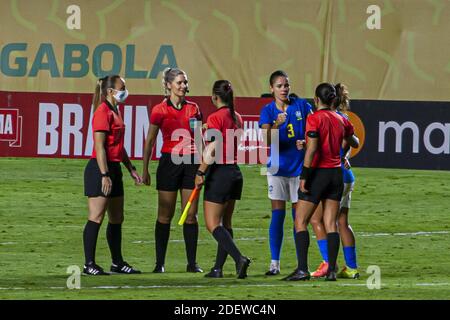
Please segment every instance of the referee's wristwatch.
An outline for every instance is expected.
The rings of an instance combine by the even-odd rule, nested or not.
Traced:
[[[205,176],[205,172],[201,171],[202,170],[197,170],[196,175],[199,176]]]
[[[101,177],[103,178],[104,177],[110,177],[110,176],[109,172],[105,172],[107,173],[101,173]]]

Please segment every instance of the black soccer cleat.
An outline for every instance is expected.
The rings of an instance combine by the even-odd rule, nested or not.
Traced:
[[[325,281],[336,281],[337,276],[335,271],[331,271],[329,272],[328,272],[325,278]]]
[[[290,281],[303,281],[310,280],[310,274],[308,271],[304,271],[299,269],[296,269],[296,270],[286,277],[281,280]]]
[[[196,263],[193,265],[188,264],[186,270],[186,272],[197,273],[203,273],[204,271],[199,267],[197,263]]]
[[[151,272],[156,273],[165,273],[165,269],[163,265],[156,265],[153,271]]]
[[[104,271],[102,267],[101,267],[94,263],[96,262],[91,262],[91,263],[84,265],[83,272],[83,274],[88,275],[98,276],[105,275],[110,275],[110,274]]]
[[[242,256],[239,261],[237,267],[237,271],[238,279],[245,279],[247,276],[247,270],[251,262],[251,261],[249,258]]]
[[[113,263],[111,266],[110,271],[111,269],[111,273],[124,274],[141,274],[141,271],[135,269],[126,262],[124,260],[122,263],[118,264],[117,265]]]
[[[210,278],[223,278],[223,273],[222,269],[216,269],[212,268],[210,272],[206,274],[205,273],[205,277]]]
[[[278,275],[280,274],[280,270],[278,269],[271,269],[264,274],[267,276],[271,276]]]

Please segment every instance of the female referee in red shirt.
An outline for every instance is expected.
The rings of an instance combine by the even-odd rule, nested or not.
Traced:
[[[233,240],[232,217],[236,200],[241,198],[243,183],[242,175],[237,162],[237,142],[240,137],[240,133],[243,122],[241,116],[234,111],[233,90],[230,82],[226,80],[219,80],[214,83],[212,97],[212,101],[218,109],[207,118],[207,125],[206,138],[210,142],[204,152],[202,162],[196,174],[195,184],[198,189],[205,183],[204,198],[204,210],[206,227],[218,242],[218,246],[215,265],[205,277],[218,278],[223,277],[222,268],[229,253],[235,261],[238,278],[242,279],[247,277],[247,269],[251,260],[242,255]]]
[[[320,202],[322,202],[323,210],[323,219],[327,233],[329,266],[325,280],[336,281],[336,261],[339,248],[339,234],[337,230],[337,218],[343,191],[343,176],[341,166],[341,147],[344,140],[352,147],[358,147],[358,140],[354,135],[354,129],[350,122],[336,113],[331,107],[337,96],[335,88],[332,84],[322,83],[316,88],[314,101],[317,111],[307,119],[306,132],[307,142],[304,162],[300,180],[299,201],[297,205],[295,224],[296,234],[295,236],[298,262],[298,268],[284,280],[290,281],[307,280],[311,277],[308,270],[307,257],[310,239],[307,227],[311,217]]]
[[[117,107],[118,103],[124,102],[128,95],[124,81],[118,74],[101,78],[97,84],[93,102],[94,112],[92,123],[94,146],[93,154],[84,171],[85,194],[88,198],[89,215],[87,224],[84,229],[83,237],[85,257],[84,273],[90,275],[108,275],[103,269],[95,263],[95,255],[98,233],[106,211],[108,211],[109,222],[107,228],[107,239],[112,258],[111,272],[115,273],[132,274],[141,273],[124,261],[121,251],[121,240],[122,236],[121,229],[124,218],[124,193],[120,161],[124,164],[137,184],[143,183],[141,177],[137,174],[136,169],[131,163],[124,147],[124,140],[125,126],[121,115]],[[104,101],[99,105],[102,97]]]
[[[195,161],[197,150],[194,141],[194,128],[201,130],[201,125],[196,126],[201,119],[201,112],[196,103],[186,100],[186,94],[188,90],[188,80],[185,72],[176,68],[167,68],[163,73],[162,80],[166,96],[162,102],[152,108],[147,139],[145,144],[143,160],[143,183],[150,186],[149,162],[159,129],[163,136],[162,153],[156,173],[157,180],[156,185],[158,192],[158,216],[155,228],[156,252],[156,264],[153,273],[165,273],[165,259],[170,232],[170,224],[175,212],[177,193],[181,192],[181,207],[184,208],[194,187],[195,174],[198,168],[199,160]],[[198,236],[198,228],[197,215],[198,199],[192,203],[186,220],[183,226],[183,232],[188,262],[186,272],[204,272],[196,263],[196,256]],[[181,156],[184,162],[179,161]]]

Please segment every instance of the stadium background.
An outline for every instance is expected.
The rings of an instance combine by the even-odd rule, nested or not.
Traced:
[[[0,116],[3,121],[0,136],[0,157],[86,158],[87,128],[89,121],[91,97],[97,78],[109,73],[121,73],[126,79],[130,94],[129,105],[121,106],[123,112],[128,107],[132,130],[129,142],[134,158],[140,159],[135,137],[145,138],[144,123],[136,126],[141,105],[149,112],[152,105],[162,99],[161,72],[167,66],[179,66],[189,74],[191,100],[198,101],[206,115],[213,110],[208,100],[213,80],[224,78],[232,81],[238,96],[237,110],[254,121],[264,101],[258,97],[268,91],[268,77],[275,69],[284,69],[290,76],[293,93],[312,99],[314,86],[322,81],[345,82],[350,88],[355,119],[360,119],[365,137],[365,144],[352,161],[353,166],[446,170],[450,169],[450,105],[450,44],[448,40],[450,3],[446,1],[402,0],[328,0],[264,1],[152,1],[130,0],[100,1],[64,1],[52,0],[28,1],[2,1],[0,38]],[[371,186],[378,175],[387,177],[385,181],[378,181],[375,185],[387,189],[380,201],[362,189],[355,191],[355,212],[366,213],[366,217],[354,218],[359,230],[401,232],[407,229],[411,231],[444,232],[436,240],[448,239],[448,225],[441,225],[442,215],[450,206],[446,201],[440,202],[447,189],[439,181],[447,172],[371,171],[376,169],[359,169],[361,185]],[[23,215],[18,219],[12,209],[18,207],[7,197],[14,197],[29,204],[18,212],[34,213],[36,219],[46,213],[17,192],[28,187],[15,181],[15,177],[31,177],[33,189],[46,187],[38,177],[40,168],[63,165],[65,160],[0,158],[3,186],[2,215],[5,220],[3,243],[15,242],[14,224],[28,216]],[[55,104],[58,117],[56,150],[42,154],[38,152],[39,135],[49,144],[52,135],[41,128],[52,122],[51,115],[44,114],[43,123],[39,122],[40,104]],[[395,214],[405,213],[405,217],[396,217],[394,227],[382,225],[370,226],[365,219],[378,218],[365,211],[368,200],[381,206],[388,204]],[[81,108],[82,113],[81,134],[81,154],[77,154],[75,134],[66,134],[68,144],[63,148],[64,125],[75,125],[77,112]],[[267,208],[264,189],[256,189],[242,208],[255,208],[261,215]],[[77,3],[81,9],[81,30],[67,30],[67,6]],[[374,4],[381,6],[381,30],[369,30],[366,25],[368,7]],[[408,216],[406,203],[412,204],[429,191],[418,188],[431,179],[435,189],[426,197],[431,204],[416,203],[417,216]],[[73,160],[73,171],[67,174],[81,190],[79,177],[84,161]],[[11,269],[19,250],[2,245],[6,259],[4,264]],[[408,198],[399,190],[415,187],[422,192]],[[85,211],[83,199],[74,195],[71,199],[80,212]],[[393,183],[400,177],[418,177],[404,185]],[[138,202],[143,191],[130,191],[130,196]],[[12,130],[6,130],[6,115],[12,119]],[[37,201],[41,198],[30,190],[28,196]],[[67,187],[61,185],[47,191],[57,192]],[[380,130],[381,122],[392,125],[384,131]],[[420,214],[430,214],[430,221],[421,220]],[[255,185],[264,185],[264,180],[250,180]],[[58,178],[51,175],[43,180],[48,182]],[[250,229],[259,221],[247,221]],[[404,259],[412,262],[413,256]]]

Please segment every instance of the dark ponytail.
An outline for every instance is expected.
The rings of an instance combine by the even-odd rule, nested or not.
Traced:
[[[241,123],[239,123],[235,113],[233,89],[231,83],[227,80],[219,80],[214,83],[213,88],[213,94],[219,97],[225,105],[229,108],[231,117],[232,117],[233,121],[239,129],[241,127]]]
[[[350,104],[349,92],[348,91],[347,86],[341,83],[335,84],[335,88],[337,96],[335,102],[334,101],[334,106],[337,110],[345,112],[350,110],[349,104]]]
[[[337,96],[335,87],[332,84],[328,83],[320,83],[322,84],[318,85],[315,91],[315,96],[318,97],[323,104],[329,107],[333,107],[335,100]]]
[[[115,88],[115,84],[117,80],[122,78],[118,75],[110,75],[99,79],[97,82],[93,99],[93,103],[94,113],[102,101],[107,95],[107,89],[111,88]]]

